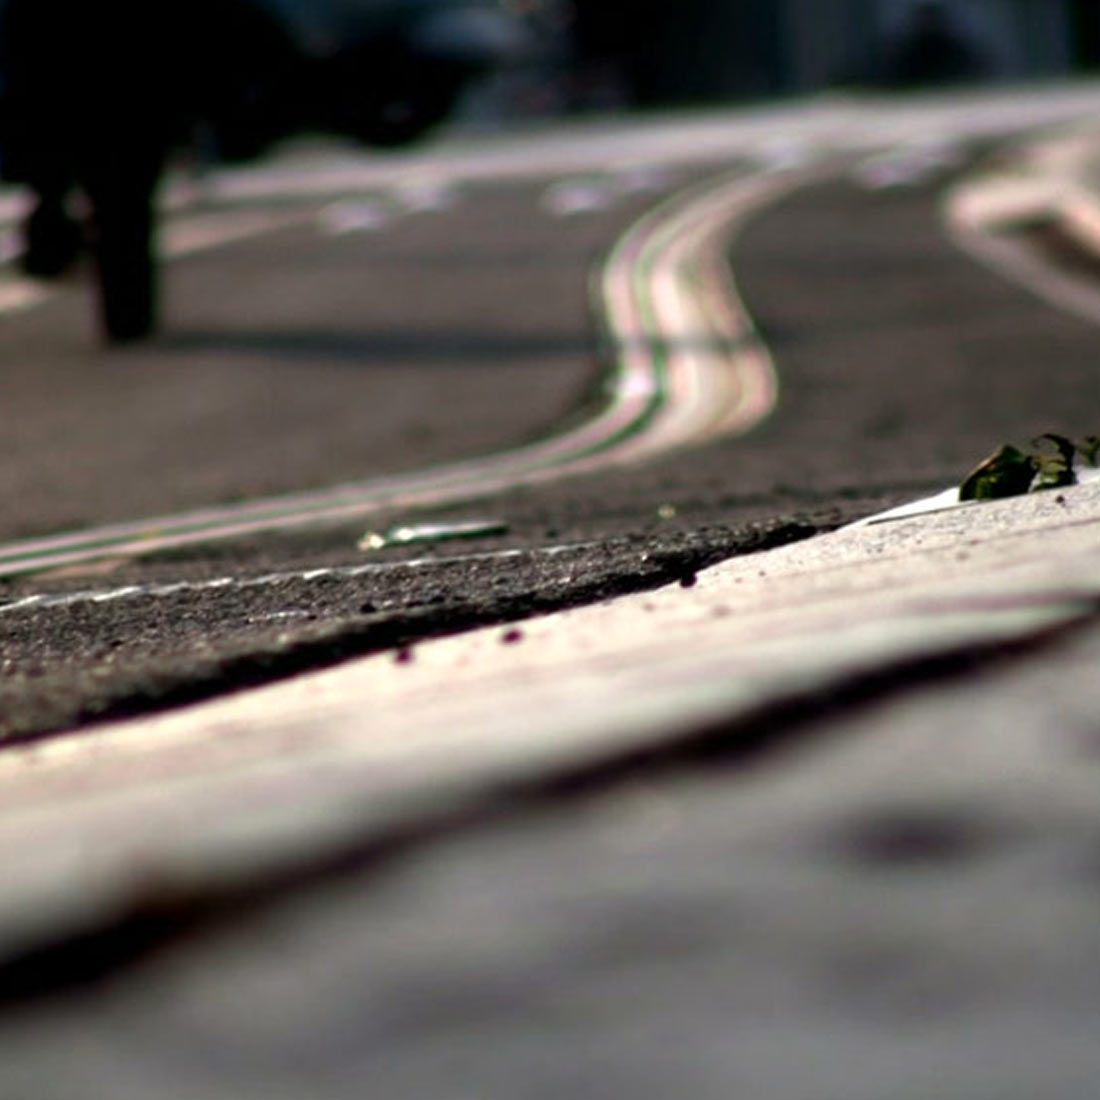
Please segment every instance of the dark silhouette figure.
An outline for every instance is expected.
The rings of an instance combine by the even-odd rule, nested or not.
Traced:
[[[219,159],[245,159],[259,154],[278,138],[306,129],[331,131],[377,145],[410,141],[447,114],[469,76],[492,63],[500,34],[479,43],[471,33],[486,28],[484,19],[446,37],[431,15],[454,15],[443,0],[416,8],[419,25],[351,26],[341,21],[350,11],[365,20],[381,6],[333,4],[328,36],[319,50],[282,20],[278,4],[255,0],[0,0],[0,176],[31,188],[35,204],[25,226],[24,270],[47,278],[68,270],[86,244],[96,265],[101,326],[108,341],[121,342],[142,338],[155,328],[157,300],[153,239],[156,187],[171,150],[201,132],[203,149]],[[73,203],[82,197],[86,210],[77,218]],[[328,10],[320,4],[308,9],[311,17]]]
[[[613,0],[572,0],[570,28],[574,68],[572,96],[575,106],[584,107],[591,100],[599,101],[600,97],[620,98],[629,106],[652,104],[659,99],[659,72],[669,30],[682,22],[683,11],[670,11],[657,0],[635,0],[628,6]]]
[[[902,87],[961,82],[985,76],[986,65],[979,51],[953,25],[942,4],[933,0],[926,0],[917,7],[894,55],[890,69],[892,81]]]
[[[26,183],[34,193],[34,206],[25,226],[24,270],[45,278],[65,272],[76,259],[87,237],[98,275],[100,319],[105,336],[116,342],[147,336],[156,322],[156,286],[152,242],[155,189],[170,149],[186,137],[196,120],[220,110],[238,114],[247,104],[250,88],[238,61],[253,50],[263,61],[251,79],[272,79],[293,57],[288,44],[280,45],[278,30],[259,10],[237,0],[15,0],[4,0],[0,15],[0,171],[8,180]],[[71,204],[79,191],[89,208],[86,228],[74,215]]]

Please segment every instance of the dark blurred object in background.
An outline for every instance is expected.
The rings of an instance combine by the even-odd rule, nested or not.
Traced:
[[[1073,43],[1073,59],[1077,67],[1085,71],[1100,69],[1100,2],[1096,0],[1071,0],[1071,20],[1070,31]]]
[[[617,101],[625,106],[644,107],[710,102],[781,90],[780,12],[772,0],[676,0],[636,0],[627,6],[610,0],[572,0],[573,78],[576,106],[604,106]]]
[[[0,176],[30,186],[36,201],[25,227],[24,269],[34,276],[54,276],[70,268],[86,241],[96,262],[102,330],[109,341],[127,341],[148,335],[156,323],[156,293],[152,238],[155,189],[171,149],[198,136],[204,152],[222,160],[255,157],[281,137],[304,131],[329,131],[379,146],[411,142],[446,117],[470,79],[524,47],[521,25],[495,0],[157,0],[0,0]],[[85,224],[72,205],[79,194],[90,212]]]
[[[988,75],[990,67],[977,45],[969,40],[964,29],[957,25],[944,5],[937,0],[923,0],[913,10],[902,32],[887,71],[887,82],[902,87],[913,87],[922,85],[959,83],[976,80]]]
[[[112,340],[140,337],[155,323],[155,296],[149,246],[154,188],[172,146],[189,140],[213,160],[254,158],[284,135],[311,130],[338,133],[380,147],[414,140],[450,114],[475,76],[506,61],[509,69],[479,108],[487,121],[568,110],[706,105],[843,86],[911,86],[974,79],[1014,80],[1059,75],[1100,64],[1100,0],[674,0],[161,0],[0,0],[0,175],[31,185],[39,200],[26,228],[28,273],[46,276],[67,270],[87,236],[99,269],[103,328]],[[72,215],[71,198],[81,191],[90,207],[89,232]]]
[[[652,0],[637,0],[628,10],[614,0],[572,0],[569,23],[571,43],[570,104],[574,109],[609,108],[636,105],[644,102],[647,71],[660,48],[658,26],[660,5]]]
[[[1017,80],[1067,75],[1076,69],[1100,66],[1100,0],[847,0],[644,0],[616,5],[610,0],[568,0],[571,9],[574,99],[579,106],[606,106],[609,101],[637,107],[719,103],[756,97],[809,92],[841,86],[920,86],[976,80]]]

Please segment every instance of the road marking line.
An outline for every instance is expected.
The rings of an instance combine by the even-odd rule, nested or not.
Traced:
[[[328,235],[337,236],[353,233],[375,231],[388,227],[399,215],[392,205],[379,198],[363,198],[355,200],[342,200],[328,204],[318,213],[317,218],[321,232]]]
[[[551,558],[598,548],[603,542],[586,541],[526,549],[515,548],[440,557],[428,557],[382,562],[368,562],[355,565],[324,567],[298,571],[291,570],[243,578],[224,576],[198,581],[179,581],[139,585],[131,584],[112,589],[88,589],[53,595],[39,593],[0,603],[0,615],[25,611],[69,607],[85,603],[106,603],[130,599],[158,599],[183,593],[198,594],[232,587],[242,590],[281,586],[289,582],[311,582],[325,579],[348,580],[402,570],[414,571],[473,563],[506,561],[522,557],[535,558]]]
[[[324,490],[296,493],[0,545],[0,575],[11,576],[113,556],[131,556],[222,539],[347,520],[383,510],[444,504],[651,455],[661,450],[713,437],[718,430],[745,431],[771,410],[776,390],[771,364],[742,307],[731,299],[721,310],[713,301],[705,312],[694,305],[691,289],[718,277],[725,268],[725,231],[805,178],[797,173],[768,170],[698,185],[665,201],[638,221],[613,250],[597,280],[594,303],[603,316],[611,350],[616,354],[606,404],[591,419],[558,435],[508,451],[415,472],[343,484]],[[726,280],[721,296],[736,294]]]
[[[610,178],[591,178],[565,179],[549,184],[540,198],[540,206],[547,214],[562,218],[603,211],[613,207],[623,194]]]
[[[1100,324],[1100,294],[1094,280],[1071,276],[1052,266],[1029,244],[997,231],[997,227],[972,217],[957,195],[948,196],[945,219],[949,235],[955,245],[998,275],[1015,283],[1039,297],[1055,308],[1093,324]]]
[[[697,443],[721,434],[741,434],[768,416],[777,401],[778,383],[772,360],[737,292],[726,253],[732,237],[746,216],[794,184],[806,181],[804,175],[780,171],[759,173],[671,200],[634,227],[641,241],[623,240],[634,270],[630,290],[621,285],[622,273],[610,264],[605,271],[602,292],[612,327],[627,336],[627,355],[660,357],[661,363],[650,371],[668,392],[644,432],[617,449],[616,460],[629,460],[686,443]]]
[[[167,221],[160,233],[160,245],[163,257],[171,260],[279,230],[308,221],[312,215],[299,210],[250,210],[194,213],[179,221]]]
[[[1100,324],[1100,293],[1093,278],[1076,276],[1049,263],[1031,243],[1014,238],[1012,228],[1045,222],[1060,225],[1086,249],[1096,253],[1100,244],[1100,222],[1095,195],[1087,182],[1093,143],[1078,132],[1032,142],[1018,150],[1015,171],[968,178],[947,192],[941,216],[955,245],[999,275],[1017,283],[1055,307],[1093,324]]]
[[[0,314],[19,312],[30,308],[52,296],[52,290],[30,279],[17,277],[0,283]]]

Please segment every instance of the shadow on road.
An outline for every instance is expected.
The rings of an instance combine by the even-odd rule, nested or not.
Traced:
[[[519,335],[486,331],[457,331],[387,330],[339,331],[304,328],[283,330],[267,328],[260,330],[189,330],[166,335],[156,342],[156,347],[170,353],[208,352],[260,354],[278,360],[325,359],[373,366],[404,365],[409,362],[466,365],[472,360],[524,366],[527,358],[564,355],[584,355],[592,347],[585,338],[557,333],[534,333]]]

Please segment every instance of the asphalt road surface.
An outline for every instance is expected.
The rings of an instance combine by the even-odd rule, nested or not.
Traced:
[[[812,715],[785,714],[780,736],[812,726],[813,744],[756,758],[716,740],[677,757],[614,768],[574,788],[551,784],[379,841],[256,896],[243,887],[219,908],[140,863],[137,894],[115,924],[0,963],[0,1091],[6,1096],[219,1097],[722,1097],[955,1100],[1088,1096],[1095,1080],[1096,818],[1048,796],[1047,769],[1087,785],[1095,762],[1095,628],[1054,640],[1040,661],[991,660],[964,678],[816,702]],[[420,638],[680,579],[718,558],[797,539],[954,482],[992,447],[1048,431],[1095,434],[1095,328],[1043,303],[962,255],[944,235],[938,202],[965,156],[899,186],[869,190],[850,169],[905,131],[895,116],[828,146],[812,179],[754,217],[731,246],[730,267],[780,371],[778,408],[750,434],[460,504],[6,578],[0,591],[0,728],[10,740],[75,731],[104,715],[140,712],[382,648],[402,663]],[[4,540],[446,462],[541,434],[592,409],[605,361],[585,288],[592,262],[659,196],[718,168],[800,157],[811,130],[768,116],[740,143],[680,124],[675,152],[614,168],[609,135],[541,138],[553,151],[508,173],[486,152],[481,170],[399,196],[404,168],[336,196],[270,195],[176,216],[181,238],[211,232],[221,243],[172,262],[168,332],[148,347],[107,354],[91,347],[87,303],[76,287],[3,316]],[[461,541],[361,550],[364,529],[423,520],[494,520],[496,533]],[[957,132],[922,115],[907,124],[951,145],[997,128],[960,121]],[[95,872],[96,851],[70,853]],[[1011,724],[1007,742],[983,727]]]
[[[1040,432],[1093,433],[1094,331],[972,263],[946,240],[937,208],[949,169],[907,186],[870,190],[851,179],[852,154],[752,220],[734,244],[731,261],[744,298],[778,364],[782,394],[777,411],[752,433],[620,468],[416,514],[374,515],[371,528],[415,520],[491,520],[498,528],[485,538],[368,552],[358,548],[365,522],[102,562],[0,581],[0,731],[21,738],[190,699],[347,656],[684,578],[721,557],[795,539],[957,481],[976,460],[1003,441],[1025,441]],[[590,407],[605,362],[586,287],[591,266],[641,212],[667,192],[741,160],[704,158],[585,173],[541,167],[519,178],[380,187],[335,199],[293,197],[175,215],[169,233],[225,237],[218,246],[182,256],[170,265],[168,326],[148,347],[104,352],[91,345],[87,302],[77,286],[4,317],[3,535],[14,538],[415,468],[500,448],[539,435]],[[233,228],[258,211],[270,221],[234,239]]]

